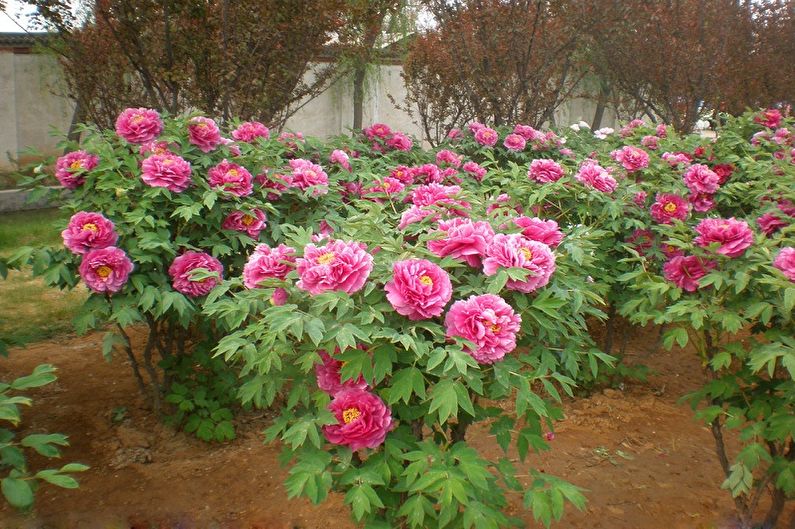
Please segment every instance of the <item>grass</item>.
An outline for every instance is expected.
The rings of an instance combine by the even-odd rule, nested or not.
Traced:
[[[69,331],[72,327],[72,319],[87,296],[87,291],[83,287],[70,291],[62,291],[46,286],[41,279],[32,277],[29,270],[10,271],[6,280],[0,279],[0,336],[10,343],[25,343],[43,340]],[[68,215],[56,209],[8,213],[0,213],[0,257],[7,257],[23,246],[61,245],[60,231],[68,219]]]

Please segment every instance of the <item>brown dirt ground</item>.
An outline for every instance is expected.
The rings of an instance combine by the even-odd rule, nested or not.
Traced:
[[[252,414],[239,419],[239,439],[224,445],[209,445],[161,425],[145,410],[126,362],[119,356],[108,364],[100,357],[101,333],[80,338],[69,336],[11,352],[10,359],[0,361],[0,380],[28,373],[37,364],[47,362],[59,367],[58,382],[31,392],[36,402],[24,415],[25,433],[37,431],[60,432],[69,435],[71,446],[64,450],[63,461],[79,461],[92,467],[80,477],[80,489],[66,490],[44,485],[38,493],[34,513],[17,514],[0,502],[0,529],[346,529],[355,527],[338,494],[319,507],[302,500],[287,500],[282,484],[287,472],[277,462],[279,447],[262,444],[260,432],[267,426],[267,416]],[[627,384],[623,391],[611,389],[565,404],[566,419],[558,424],[551,451],[532,457],[524,468],[537,468],[587,489],[588,507],[583,513],[571,507],[555,527],[585,529],[719,529],[733,527],[731,497],[718,487],[722,480],[709,431],[693,419],[691,409],[677,404],[677,399],[703,382],[699,362],[690,351],[655,352],[656,330],[650,328],[631,339],[626,353],[630,362],[647,364],[655,371],[646,384]],[[499,450],[485,428],[474,428],[467,439],[486,456],[498,457]],[[516,500],[512,511],[527,521],[528,527],[540,527]],[[127,419],[117,425],[110,419],[114,408],[128,407]],[[795,527],[795,510],[791,505],[778,527]],[[34,468],[42,468],[46,461],[33,459]],[[141,340],[140,333],[133,333],[135,342]]]

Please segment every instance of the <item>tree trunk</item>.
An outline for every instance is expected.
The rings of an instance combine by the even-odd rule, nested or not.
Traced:
[[[355,68],[353,78],[353,127],[354,131],[360,131],[363,126],[364,83],[366,74],[366,65],[360,65]]]
[[[600,91],[594,116],[591,126],[591,130],[598,130],[601,126],[609,95],[609,87],[607,83],[601,80],[600,85]]]

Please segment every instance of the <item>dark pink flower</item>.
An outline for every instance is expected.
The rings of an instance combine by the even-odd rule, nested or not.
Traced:
[[[402,165],[397,167],[390,172],[390,177],[394,178],[398,180],[407,185],[412,184],[414,180],[414,176],[412,170],[408,167]]]
[[[439,151],[436,155],[436,164],[441,166],[443,164],[447,164],[454,167],[460,167],[463,159],[463,155],[459,155],[447,149]]]
[[[694,211],[699,212],[707,212],[713,209],[715,206],[713,195],[704,193],[691,193],[688,198],[688,200],[692,206]]]
[[[288,292],[283,288],[275,288],[270,300],[271,304],[275,306],[281,306],[285,304],[289,297]]]
[[[733,173],[735,168],[733,164],[724,163],[722,164],[717,164],[712,167],[713,172],[718,175],[719,179],[719,185],[722,185],[727,182]]]
[[[308,160],[302,159],[294,159],[289,162],[292,172],[288,179],[289,187],[296,187],[302,190],[305,190],[311,187],[315,187],[314,195],[325,194],[328,192],[328,176],[322,168],[322,167]]]
[[[188,188],[191,182],[191,164],[179,156],[171,153],[166,153],[162,154],[153,154],[144,160],[141,167],[142,171],[141,177],[144,183],[152,187],[162,187],[174,192],[181,192]]]
[[[550,159],[536,159],[531,162],[527,175],[529,179],[539,183],[549,183],[558,181],[564,174],[564,170],[560,164]]]
[[[145,143],[154,139],[163,131],[163,124],[157,111],[145,108],[127,108],[117,118],[115,125],[117,135],[130,143],[139,144]]]
[[[477,130],[474,135],[476,141],[481,145],[490,147],[495,145],[499,137],[498,133],[493,129],[484,126],[484,127]]]
[[[250,195],[253,191],[253,179],[250,173],[246,169],[225,159],[220,163],[208,171],[208,182],[213,187],[218,188],[237,196],[245,196]]]
[[[95,292],[115,293],[121,290],[133,269],[133,263],[124,251],[114,246],[109,246],[104,248],[94,249],[84,255],[79,266],[79,274],[88,287]]]
[[[114,224],[108,219],[99,213],[81,211],[71,217],[67,227],[61,234],[66,248],[76,254],[84,254],[93,249],[99,249],[115,245],[118,239]]]
[[[484,294],[455,302],[447,313],[445,320],[446,333],[449,338],[460,337],[473,343],[476,348],[467,352],[481,364],[491,364],[502,359],[506,354],[514,350],[516,346],[516,335],[519,331],[521,326],[521,318],[501,297],[491,294]]]
[[[643,207],[645,204],[647,197],[647,193],[644,191],[638,191],[633,197],[633,202],[637,205]]]
[[[306,291],[313,295],[317,295],[327,291],[342,291],[352,295],[363,287],[373,267],[373,257],[364,249],[362,244],[351,241],[334,240],[322,247],[317,247],[313,244],[308,244],[304,250],[304,257],[297,259],[297,269],[300,279],[296,286],[301,289]]]
[[[145,157],[151,154],[156,154],[160,155],[165,154],[173,154],[172,149],[178,148],[178,145],[167,143],[169,142],[163,141],[151,140],[140,145],[139,154],[144,157]]]
[[[651,150],[655,150],[658,148],[659,136],[646,135],[641,140],[641,145]]]
[[[489,223],[484,221],[475,222],[466,218],[455,218],[455,219],[438,221],[438,228],[445,236],[441,239],[428,241],[427,246],[430,251],[440,257],[449,256],[462,261],[473,267],[479,267],[481,263],[481,257],[485,256],[487,248],[494,235],[494,231]]]
[[[657,125],[656,130],[656,135],[660,138],[666,138],[667,136],[667,126],[663,123]]]
[[[250,122],[245,122],[240,124],[231,134],[235,140],[250,143],[256,142],[257,138],[261,138],[268,139],[270,135],[269,129],[263,124],[259,122],[254,121]]]
[[[400,132],[396,132],[386,141],[386,145],[392,149],[400,151],[409,151],[413,148],[413,143],[411,139],[406,135]]]
[[[779,252],[773,262],[773,266],[780,270],[789,280],[795,282],[795,247],[784,247]]]
[[[99,161],[98,157],[85,151],[80,150],[71,152],[57,159],[55,176],[61,184],[68,189],[75,189],[80,186],[85,182],[85,175],[97,166]]]
[[[440,183],[444,180],[438,166],[430,163],[419,166],[410,168],[412,181],[418,181],[424,184]]]
[[[564,236],[560,230],[557,222],[553,220],[545,220],[535,217],[519,216],[514,219],[514,223],[522,229],[522,235],[531,240],[540,242],[554,248],[558,246],[562,240]]]
[[[257,239],[260,233],[266,226],[266,216],[264,212],[258,208],[254,208],[251,213],[243,211],[235,211],[229,214],[224,220],[222,226],[223,229],[236,231],[246,233],[253,239]]]
[[[688,201],[681,196],[673,194],[657,193],[655,203],[651,206],[650,211],[652,218],[657,222],[663,224],[671,224],[674,219],[684,220],[688,217],[689,211]]]
[[[339,424],[328,425],[323,427],[323,432],[327,440],[333,444],[347,446],[354,451],[366,448],[375,449],[383,443],[392,426],[391,411],[378,396],[365,390],[357,389],[346,389],[337,393],[334,397],[328,408],[334,415]]]
[[[604,193],[612,193],[616,188],[618,184],[616,180],[610,175],[608,171],[602,167],[597,162],[589,161],[582,164],[579,171],[574,178],[586,186],[597,190]]]
[[[471,161],[466,161],[468,162],[464,163],[462,168],[464,172],[470,174],[480,183],[486,174],[487,170],[475,162]]]
[[[695,228],[698,235],[692,242],[702,247],[708,247],[715,243],[719,244],[716,252],[731,258],[740,256],[753,242],[753,232],[745,221],[738,220],[732,217],[727,219],[719,218],[703,218]]]
[[[479,122],[473,122],[469,124],[468,123],[467,127],[471,134],[476,135],[477,131],[482,129],[486,127],[485,125]]]
[[[705,165],[701,164],[692,164],[685,172],[683,176],[683,180],[685,184],[692,193],[699,194],[713,194],[718,190],[720,183],[720,177]]]
[[[664,160],[672,167],[675,167],[681,164],[689,163],[693,159],[686,153],[680,152],[674,153],[666,152],[660,157]]]
[[[399,194],[405,189],[405,185],[399,180],[390,177],[386,177],[380,180],[377,180],[371,188],[365,190],[365,194],[370,195],[375,195],[376,197],[385,195],[388,197]],[[378,198],[375,200],[381,202]]]
[[[260,244],[250,256],[244,267],[243,273],[244,285],[250,289],[257,288],[262,281],[269,278],[274,279],[284,280],[289,272],[296,267],[295,249],[282,244],[275,248],[272,248],[264,244]]]
[[[521,136],[527,141],[532,141],[541,140],[544,138],[544,134],[530,126],[521,124],[517,124],[514,128],[513,133],[517,134]]]
[[[393,264],[393,278],[385,286],[388,301],[399,314],[406,316],[411,320],[418,320],[432,318],[441,314],[452,295],[452,287],[448,274],[439,266],[424,259],[410,259],[402,261],[398,261]]]
[[[524,137],[518,134],[513,133],[508,135],[507,135],[503,143],[505,148],[514,151],[523,151],[526,145],[526,141]]]
[[[532,292],[548,284],[551,276],[556,269],[555,256],[547,245],[524,237],[518,234],[496,234],[487,250],[487,254],[483,262],[483,270],[485,275],[490,276],[495,275],[500,268],[523,268],[532,272],[523,280],[509,279],[506,284],[507,288],[525,293]]]
[[[437,205],[443,203],[452,203],[454,197],[463,191],[460,186],[446,186],[436,183],[429,184],[416,186],[411,193],[411,200],[414,205],[420,206]]]
[[[776,128],[780,126],[783,117],[781,113],[778,109],[767,109],[760,114],[754,117],[755,122],[764,126],[768,128]]]
[[[645,256],[648,250],[654,246],[654,235],[652,231],[645,229],[640,229],[638,228],[633,231],[626,241],[633,249],[641,255]]]
[[[765,213],[757,219],[757,223],[764,234],[770,236],[784,227],[788,226],[790,224],[772,213]]]
[[[362,130],[364,134],[369,140],[373,140],[375,138],[386,139],[393,133],[388,125],[381,123],[375,123],[369,127]]]
[[[663,265],[664,278],[672,282],[678,287],[688,292],[695,292],[699,287],[698,280],[702,278],[711,270],[715,268],[716,264],[711,261],[705,261],[696,256],[683,256],[679,255],[673,257]]]
[[[341,391],[347,389],[355,389],[364,390],[368,388],[368,384],[360,374],[357,379],[348,379],[342,383],[340,373],[343,363],[327,353],[324,349],[317,352],[321,359],[321,364],[315,364],[315,371],[318,388],[332,396],[332,397]],[[334,354],[336,355],[340,353],[339,348],[336,348]]]
[[[635,172],[649,166],[649,155],[644,150],[637,147],[627,145],[617,150],[611,152],[611,157],[622,165],[627,172]]]
[[[402,230],[409,225],[414,223],[421,222],[428,217],[432,217],[432,220],[437,220],[440,218],[440,214],[429,207],[423,207],[412,205],[411,207],[403,212],[398,228]]]
[[[189,137],[190,143],[197,146],[201,150],[206,153],[210,152],[222,143],[220,130],[214,120],[204,117],[195,117],[190,120],[188,127]]]
[[[172,287],[177,291],[192,297],[197,297],[205,295],[221,282],[223,275],[223,266],[219,260],[204,252],[187,251],[174,260],[167,271],[172,279]],[[208,277],[201,279],[193,279],[192,274],[196,269],[217,274],[217,277]]]

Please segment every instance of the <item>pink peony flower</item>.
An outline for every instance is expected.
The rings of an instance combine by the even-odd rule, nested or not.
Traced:
[[[76,254],[84,254],[93,249],[99,249],[115,245],[118,239],[114,224],[108,219],[99,213],[81,211],[71,217],[67,227],[61,234],[66,248]]]
[[[664,160],[672,167],[675,167],[681,164],[689,163],[693,159],[686,153],[680,152],[674,153],[666,152],[660,157]]]
[[[657,125],[656,130],[656,135],[660,138],[666,138],[667,136],[667,126],[663,123]]]
[[[471,134],[476,135],[477,131],[482,129],[486,127],[485,125],[479,122],[473,122],[469,124],[468,123],[467,127]]]
[[[491,294],[484,294],[455,302],[448,312],[445,319],[446,333],[448,337],[460,337],[475,344],[476,348],[467,352],[481,364],[491,364],[502,359],[506,354],[514,350],[516,346],[516,334],[520,331],[521,317],[501,297]]]
[[[498,133],[493,129],[484,126],[484,127],[477,130],[474,134],[475,140],[481,145],[490,147],[495,145],[499,137]]]
[[[335,148],[332,152],[329,158],[329,162],[338,164],[351,173],[352,168],[350,163],[348,154],[341,150]]]
[[[531,240],[540,242],[553,248],[558,246],[562,240],[564,236],[560,230],[557,222],[553,220],[544,220],[535,217],[519,216],[514,219],[514,223],[522,229],[522,235]]]
[[[392,131],[388,125],[380,123],[375,123],[369,127],[362,130],[364,134],[369,140],[373,140],[375,138],[385,139],[389,137],[392,133]]]
[[[275,248],[273,248],[261,243],[249,257],[243,269],[243,278],[245,287],[250,289],[257,288],[262,281],[269,278],[284,280],[289,272],[296,266],[295,249],[282,244]]]
[[[778,209],[787,215],[791,217],[795,217],[795,205],[790,201],[785,199],[778,202]]]
[[[334,240],[322,247],[317,247],[313,244],[308,244],[304,250],[304,257],[297,259],[297,268],[300,279],[296,286],[312,295],[317,295],[327,291],[342,291],[352,295],[363,287],[373,267],[373,257],[364,249],[362,244],[351,241]]]
[[[715,203],[712,195],[704,193],[692,193],[688,198],[688,200],[692,206],[694,211],[699,212],[707,212],[711,210],[715,207]]]
[[[399,194],[405,189],[405,185],[399,180],[390,177],[386,177],[376,181],[373,186],[365,191],[366,194],[371,195],[383,196],[384,194],[390,197]],[[377,199],[375,200],[379,201],[381,200]]]
[[[610,175],[608,171],[595,162],[591,161],[582,164],[579,171],[574,178],[586,186],[597,190],[604,193],[612,193],[616,188],[618,184],[616,180]]]
[[[718,190],[720,183],[720,177],[705,165],[701,164],[692,164],[686,171],[683,176],[683,180],[685,184],[692,193],[703,194],[713,194]]]
[[[674,219],[685,220],[688,216],[689,212],[688,203],[683,197],[673,194],[657,193],[655,203],[651,206],[650,211],[652,218],[657,222],[663,224],[671,224]]]
[[[483,262],[483,270],[485,275],[490,276],[495,275],[500,268],[523,268],[532,272],[524,281],[509,279],[506,284],[507,288],[525,293],[532,292],[548,284],[551,276],[556,268],[555,257],[547,245],[539,242],[528,239],[518,234],[496,234],[487,250],[487,255]]]
[[[220,130],[214,120],[204,117],[193,117],[190,121],[188,126],[189,138],[190,143],[199,147],[199,149],[206,153],[210,152],[222,143]]]
[[[486,169],[482,167],[474,161],[469,161],[464,163],[462,168],[464,172],[470,174],[479,182],[481,182],[486,174]]]
[[[755,122],[764,126],[768,128],[776,128],[780,126],[782,120],[782,116],[781,112],[777,109],[767,109],[760,114],[753,118]]]
[[[141,144],[152,140],[158,136],[163,130],[163,124],[157,111],[145,108],[127,108],[117,118],[115,125],[117,135],[130,143]]]
[[[322,167],[308,160],[302,159],[294,159],[289,162],[292,172],[288,180],[290,187],[294,187],[305,190],[311,187],[315,188],[313,195],[327,194],[328,190],[328,176],[322,168]]]
[[[151,154],[173,154],[172,149],[178,148],[178,146],[164,141],[151,140],[142,144],[139,149],[139,154],[144,157],[145,157]]]
[[[84,255],[79,266],[79,274],[88,287],[95,292],[101,292],[114,293],[120,291],[127,281],[129,276],[133,269],[133,263],[124,251],[114,246],[110,246],[103,248],[93,249]]]
[[[564,174],[564,169],[556,161],[549,159],[536,159],[531,162],[527,175],[530,179],[539,183],[549,183],[558,181]]]
[[[659,136],[646,135],[641,140],[641,145],[651,150],[657,150],[658,148]]]
[[[270,131],[265,125],[259,122],[253,121],[251,122],[245,122],[240,124],[231,134],[235,140],[250,143],[255,143],[258,138],[268,139],[270,136]]]
[[[428,241],[427,246],[430,251],[440,257],[449,256],[462,261],[473,267],[479,267],[481,263],[481,257],[485,256],[487,248],[494,236],[494,232],[490,224],[484,221],[475,222],[466,218],[456,218],[449,220],[441,220],[438,225],[439,231],[444,233],[445,237],[441,239]]]
[[[243,211],[235,211],[229,214],[224,220],[221,227],[226,230],[231,230],[246,233],[253,239],[257,239],[260,233],[266,226],[266,216],[264,212],[256,207],[252,211],[253,215]]]
[[[409,151],[413,148],[413,143],[411,139],[404,134],[399,132],[396,132],[387,140],[386,145],[392,149],[400,151]]]
[[[795,282],[795,247],[784,247],[779,252],[773,262],[773,266],[780,270],[789,280]]]
[[[179,156],[171,153],[166,153],[162,154],[153,154],[144,160],[141,167],[142,171],[141,178],[148,185],[152,187],[162,187],[174,192],[181,192],[188,188],[191,182],[191,164]]]
[[[275,288],[270,300],[271,304],[275,306],[281,306],[285,304],[289,297],[288,292],[283,288]]]
[[[447,164],[456,168],[460,167],[463,159],[463,155],[459,155],[447,149],[439,151],[436,155],[436,164],[439,165]]]
[[[96,155],[91,154],[85,151],[80,150],[71,152],[57,159],[55,176],[61,184],[68,189],[75,189],[80,186],[85,182],[85,174],[93,169],[98,165],[99,159]]]
[[[397,229],[403,230],[410,224],[421,222],[428,217],[432,217],[432,220],[438,220],[440,217],[439,213],[428,207],[423,207],[412,205],[409,209],[405,210],[401,216],[401,219]]]
[[[323,362],[315,365],[315,371],[317,384],[319,388],[333,397],[342,390],[349,389],[365,390],[369,387],[361,374],[357,379],[349,379],[343,382],[341,380],[340,370],[343,365],[343,363],[327,353],[324,349],[317,352]],[[335,355],[340,353],[339,348],[336,348]]]
[[[628,123],[623,127],[621,128],[619,133],[620,137],[625,138],[631,135],[635,129],[644,125],[643,120],[639,119],[634,119]]]
[[[705,261],[696,256],[685,256],[679,255],[671,258],[664,264],[663,269],[665,279],[672,282],[678,287],[688,292],[695,292],[699,287],[698,280],[704,277],[708,272],[717,266],[713,261]]]
[[[633,202],[637,205],[643,207],[645,204],[647,197],[647,193],[644,191],[638,191],[633,197]]]
[[[411,320],[418,320],[432,318],[441,314],[452,295],[452,287],[448,274],[439,266],[424,259],[411,259],[393,263],[393,279],[385,285],[388,301],[399,314],[406,316]]]
[[[457,128],[452,128],[448,133],[446,137],[451,140],[454,141],[460,139],[463,135],[462,131],[461,130]]]
[[[402,165],[397,167],[390,172],[390,177],[394,178],[398,180],[407,185],[413,184],[414,178],[411,168]]]
[[[645,256],[648,250],[654,246],[654,235],[652,231],[645,229],[640,229],[638,228],[633,231],[626,241],[633,249],[641,255]]]
[[[757,223],[764,234],[770,236],[784,227],[788,226],[789,223],[772,213],[765,213],[757,219]]]
[[[208,181],[211,186],[240,197],[250,195],[253,191],[253,180],[252,176],[246,169],[239,165],[230,162],[225,159],[220,163],[208,171]]]
[[[524,137],[518,134],[513,133],[508,135],[507,135],[503,143],[504,147],[507,149],[515,151],[523,151],[526,145],[526,141]]]
[[[692,242],[702,247],[708,247],[714,243],[718,243],[717,253],[733,258],[742,255],[747,248],[753,243],[753,232],[745,221],[736,220],[734,217],[726,219],[718,218],[703,218],[695,228],[698,235]]]
[[[223,266],[219,260],[204,252],[187,251],[181,255],[175,258],[167,271],[172,279],[172,287],[177,291],[192,297],[197,297],[205,295],[221,282],[223,275]],[[195,279],[191,277],[194,270],[200,270],[217,273],[217,277],[209,277],[201,279]]]
[[[425,165],[410,168],[412,180],[413,182],[419,180],[422,184],[441,183],[443,179],[440,169],[436,164],[423,164]]]
[[[366,448],[375,449],[383,443],[392,426],[391,411],[377,395],[361,389],[346,389],[337,393],[334,397],[328,408],[336,417],[338,424],[323,426],[323,432],[327,440],[333,444],[347,446],[354,451]]]
[[[436,205],[442,203],[450,203],[455,196],[462,192],[461,186],[446,186],[436,183],[429,184],[416,186],[411,193],[411,200],[414,205],[421,206]]]
[[[540,140],[544,138],[544,134],[530,126],[521,124],[517,124],[514,128],[513,133],[521,136],[527,141],[531,141]]]
[[[625,146],[620,149],[611,152],[611,157],[622,165],[627,172],[634,172],[649,166],[649,155],[642,149],[632,146]]]
[[[719,179],[719,185],[722,185],[727,182],[733,173],[735,168],[733,164],[723,163],[725,164],[717,164],[712,167],[713,172],[718,175]]]

